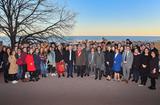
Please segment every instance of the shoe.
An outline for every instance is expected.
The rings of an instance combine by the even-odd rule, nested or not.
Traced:
[[[122,78],[122,82],[125,82],[127,80],[123,79]]]
[[[53,76],[57,76],[57,74],[55,73],[53,73]]]
[[[52,72],[51,76],[53,77],[54,75]]]
[[[15,84],[19,82],[15,80],[11,82],[13,83],[11,84]]]
[[[58,75],[58,79],[59,78],[62,76]]]
[[[137,85],[140,87],[141,87],[145,86],[142,84]]]
[[[135,83],[138,83],[138,80],[135,80]]]
[[[69,78],[69,75],[66,77]]]
[[[66,75],[62,74],[63,77],[66,77],[64,76]]]
[[[149,90],[156,90],[156,88],[151,86],[147,88],[151,89]]]
[[[134,80],[133,78],[132,82],[136,81]]]
[[[128,84],[128,80],[124,81]]]
[[[71,75],[71,78],[73,78],[73,75]]]
[[[8,80],[5,80],[5,83],[8,83]]]
[[[97,78],[94,79],[97,80]]]

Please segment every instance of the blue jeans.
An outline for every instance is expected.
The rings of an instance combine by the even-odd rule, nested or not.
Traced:
[[[71,61],[69,64],[68,62],[67,71],[68,76],[73,76],[73,63]]]

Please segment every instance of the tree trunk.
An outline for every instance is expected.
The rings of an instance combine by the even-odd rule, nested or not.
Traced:
[[[11,45],[12,50],[15,46],[16,40],[16,39],[15,35],[11,35],[10,39]]]

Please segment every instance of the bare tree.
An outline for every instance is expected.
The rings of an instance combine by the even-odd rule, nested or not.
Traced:
[[[10,39],[12,47],[13,48],[16,42],[17,38],[19,42],[23,42],[29,40],[37,40],[41,41],[42,40],[46,40],[49,38],[63,38],[62,36],[71,29],[73,28],[75,22],[75,18],[76,14],[65,7],[59,6],[58,4],[54,3],[52,3],[56,0],[52,0],[52,2],[49,2],[49,0],[0,0],[0,32],[7,36]]]

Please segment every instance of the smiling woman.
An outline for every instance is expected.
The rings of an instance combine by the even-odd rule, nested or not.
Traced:
[[[67,2],[69,6],[70,7],[78,13],[77,23],[72,35],[152,35],[159,35],[160,33],[159,29],[160,27],[160,22],[159,17],[160,19],[160,14],[158,11],[160,10],[159,3],[160,5],[160,0],[93,0],[68,0],[68,2]]]

